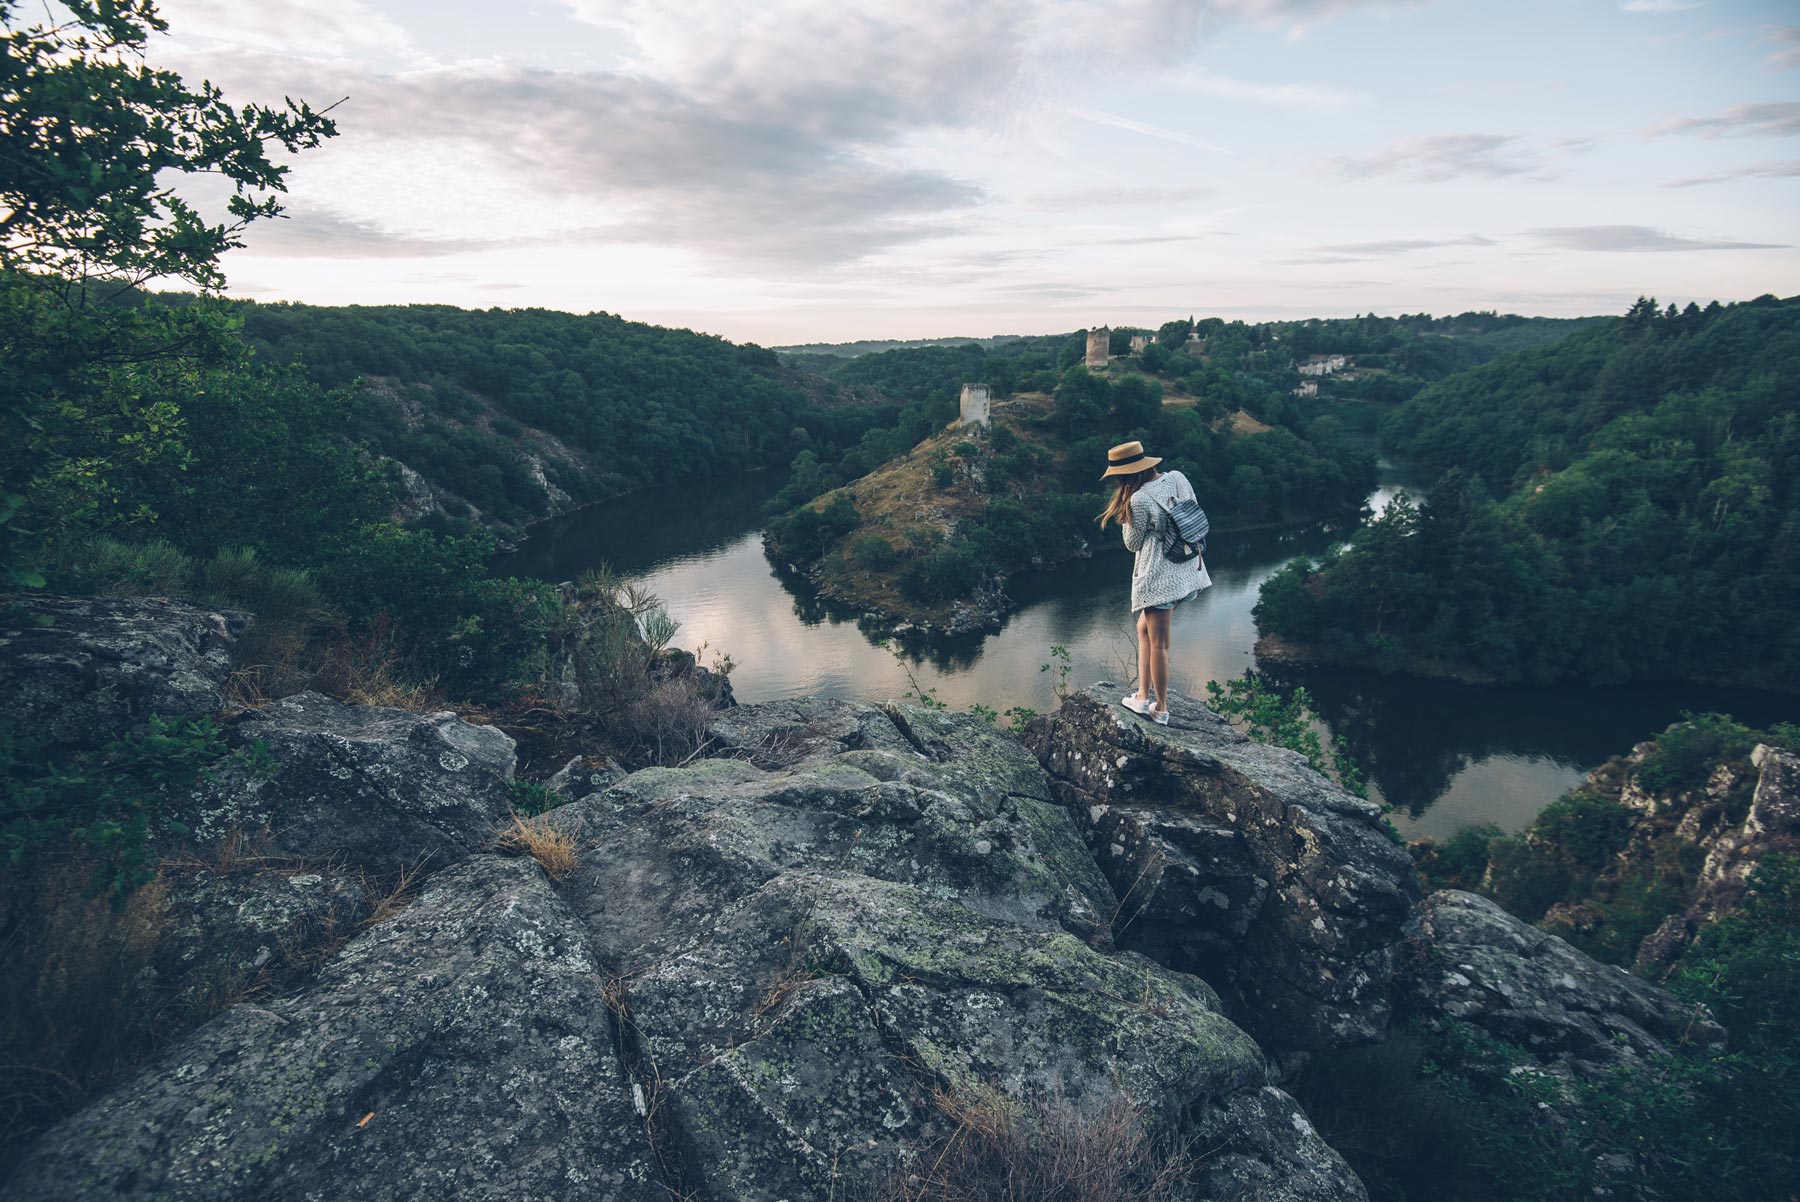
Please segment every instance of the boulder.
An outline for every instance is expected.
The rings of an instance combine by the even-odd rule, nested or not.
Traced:
[[[1400,930],[1418,893],[1408,854],[1385,830],[1379,807],[1338,787],[1294,753],[1250,739],[1190,698],[1172,697],[1169,726],[1159,726],[1117,704],[1125,688],[1103,681],[1067,699],[1056,713],[1035,719],[1024,739],[1049,773],[1057,798],[1076,815],[1096,858],[1122,903],[1113,927],[1116,940],[1176,969],[1203,975],[1223,993],[1231,1012],[1272,1052],[1323,1049],[1379,1039],[1386,1029]]]
[[[293,997],[235,1007],[155,1058],[110,1095],[47,1133],[11,1180],[6,1196],[43,1202],[93,1199],[264,1200],[552,1197],[579,1202],[662,1202],[667,1198],[637,1104],[616,1063],[604,987],[584,933],[532,862],[481,855],[438,874],[411,907],[359,937]]]
[[[63,597],[26,594],[10,596],[0,607],[0,691],[9,699],[6,719],[15,732],[63,748],[94,748],[146,728],[151,716],[176,717],[215,712],[225,706],[223,687],[231,671],[233,647],[252,619],[248,614],[164,598]]]
[[[1439,890],[1424,897],[1407,929],[1398,994],[1403,1011],[1428,1022],[1456,1019],[1529,1049],[1545,1066],[1594,1076],[1622,1062],[1663,1054],[1676,1042],[1716,1042],[1725,1034],[1704,1009],[1684,1002],[1620,967],[1599,963],[1563,941],[1509,914],[1488,898],[1457,890]]]
[[[648,769],[548,816],[586,849],[564,892],[618,978],[629,1070],[667,1122],[668,1139],[703,1195],[725,1201],[839,1196],[911,1166],[955,1128],[942,1094],[997,1091],[1096,1112],[1121,1092],[1158,1135],[1205,1132],[1218,1186],[1207,1198],[1362,1198],[1356,1178],[1315,1135],[1292,1099],[1270,1085],[1266,1060],[1204,981],[1114,949],[1107,932],[1115,898],[1031,755],[981,720],[911,707],[806,700],[736,708],[716,718],[712,733],[727,755],[676,769]]]
[[[497,728],[470,724],[449,711],[425,714],[373,706],[348,705],[318,694],[305,693],[278,700],[264,710],[247,713],[232,729],[232,743],[245,750],[262,743],[268,754],[225,760],[201,791],[191,837],[204,846],[233,838],[254,837],[266,855],[389,872],[452,863],[491,843],[495,826],[508,812],[516,757],[513,739]]]

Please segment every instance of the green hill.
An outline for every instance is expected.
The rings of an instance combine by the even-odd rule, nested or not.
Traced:
[[[1502,680],[1575,679],[1600,683],[1659,678],[1800,688],[1800,461],[1800,298],[1765,297],[1737,305],[1662,309],[1642,300],[1626,315],[1547,347],[1518,353],[1435,384],[1389,414],[1382,427],[1392,447],[1446,473],[1425,506],[1400,505],[1361,534],[1353,548],[1310,570],[1298,565],[1268,582],[1257,610],[1267,649],[1303,659],[1436,668]]]
[[[657,482],[789,464],[797,426],[823,445],[852,440],[899,408],[873,390],[837,384],[782,365],[772,351],[701,334],[639,323],[602,313],[580,315],[537,309],[479,311],[434,305],[332,307],[242,303],[243,337],[264,360],[300,362],[309,378],[328,388],[362,380],[365,387],[346,433],[423,477],[429,496],[414,487],[413,510],[473,519],[511,533],[535,518]]]

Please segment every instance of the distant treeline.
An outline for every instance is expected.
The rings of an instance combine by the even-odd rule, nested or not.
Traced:
[[[1426,505],[1398,504],[1359,536],[1354,547],[1311,569],[1296,564],[1267,583],[1256,613],[1263,629],[1349,659],[1404,667],[1431,658],[1505,680],[1579,679],[1596,683],[1665,678],[1795,688],[1800,682],[1800,418],[1800,298],[1765,297],[1747,303],[1678,309],[1641,299],[1623,319],[1443,380],[1391,412],[1381,425],[1386,444],[1445,474]]]
[[[380,454],[399,460],[502,526],[544,515],[548,499],[533,462],[550,484],[585,502],[647,485],[789,462],[798,426],[819,446],[851,441],[880,419],[892,420],[898,408],[860,401],[782,366],[773,352],[685,330],[646,325],[603,313],[580,315],[537,309],[478,311],[435,305],[331,307],[245,303],[238,307],[245,341],[266,361],[300,363],[313,381],[332,388],[359,379],[379,382],[353,410],[349,433]]]

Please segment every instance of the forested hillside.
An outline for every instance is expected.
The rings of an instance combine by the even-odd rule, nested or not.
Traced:
[[[473,311],[438,305],[329,307],[242,303],[244,340],[265,360],[300,363],[310,379],[328,388],[364,381],[363,400],[352,408],[348,434],[422,475],[450,517],[474,517],[504,530],[578,503],[618,494],[646,484],[789,463],[798,427],[823,446],[854,439],[898,409],[871,390],[841,387],[780,365],[773,352],[707,335],[632,322],[604,313],[580,315],[537,309]]]
[[[1416,668],[1429,661],[1501,680],[1575,679],[1597,683],[1662,677],[1795,688],[1800,676],[1800,494],[1800,299],[1765,297],[1737,305],[1659,309],[1643,299],[1623,319],[1447,379],[1392,412],[1382,425],[1389,445],[1447,473],[1424,506],[1398,505],[1361,534],[1353,548],[1312,569],[1297,564],[1266,584],[1257,614],[1263,631],[1303,644],[1312,657]]]
[[[1472,312],[1438,319],[1427,314],[1257,323],[1208,318],[1170,321],[1154,331],[1122,327],[1111,332],[1111,353],[1128,355],[1133,332],[1155,336],[1155,346],[1131,357],[1131,366],[1166,377],[1184,392],[1201,396],[1215,394],[1231,408],[1246,407],[1262,421],[1277,421],[1294,384],[1296,364],[1316,353],[1355,356],[1353,370],[1329,383],[1336,396],[1385,400],[1406,399],[1427,383],[1508,352],[1559,340],[1599,319],[1559,319]],[[1085,331],[1068,334],[988,340],[897,349],[851,357],[830,353],[784,353],[787,362],[844,383],[874,387],[901,399],[921,401],[938,394],[953,395],[963,381],[983,381],[1002,391],[1053,391],[1065,371],[1084,362]]]

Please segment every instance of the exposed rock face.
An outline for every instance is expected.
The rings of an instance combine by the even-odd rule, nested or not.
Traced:
[[[937,1088],[997,1088],[1016,1096],[1057,1094],[1083,1109],[1121,1088],[1160,1131],[1208,1132],[1215,1197],[1361,1198],[1361,1186],[1323,1142],[1296,1138],[1309,1125],[1290,1097],[1269,1085],[1264,1057],[1203,981],[1111,949],[1108,921],[1115,899],[1030,754],[980,721],[920,709],[808,700],[739,708],[720,715],[712,731],[731,755],[677,770],[648,769],[554,815],[591,850],[564,889],[630,1004],[628,1068],[666,1107],[669,1138],[689,1166],[705,1166],[704,1190],[721,1199],[821,1198],[900,1163],[950,1130],[932,1095]]]
[[[162,598],[119,598],[16,595],[0,606],[0,693],[8,698],[6,719],[15,730],[63,747],[95,747],[144,728],[152,715],[175,717],[217,711],[224,703],[222,689],[231,669],[232,648],[250,621],[249,615]]]
[[[1561,940],[1511,916],[1487,898],[1457,890],[1440,890],[1425,896],[1406,932],[1406,952],[1400,992],[1404,1008],[1428,1019],[1456,1018],[1530,1049],[1543,1063],[1591,1074],[1628,1060],[1663,1054],[1678,1039],[1712,1043],[1725,1033],[1704,1013],[1618,967],[1598,963]]]
[[[480,856],[438,874],[414,906],[355,940],[296,996],[232,1009],[159,1056],[107,1097],[47,1134],[10,1183],[8,1196],[24,1199],[377,1199],[547,1197],[598,1202],[663,1202],[633,1100],[615,1062],[602,982],[584,933],[532,862]]]
[[[1706,854],[1687,905],[1641,942],[1637,956],[1638,970],[1653,974],[1670,967],[1704,927],[1736,909],[1756,864],[1773,852],[1800,856],[1800,754],[1760,743],[1751,753],[1747,772],[1738,765],[1720,765],[1704,789],[1674,798],[1649,795],[1633,779],[1624,786],[1620,802],[1641,813],[1640,828],[1624,858],[1653,858],[1658,837],[1690,841]],[[1749,806],[1738,809],[1731,801],[1748,792]]]
[[[347,705],[315,693],[287,697],[245,717],[233,728],[232,741],[242,748],[264,742],[274,773],[265,779],[240,762],[227,762],[202,800],[192,836],[205,845],[236,835],[256,839],[265,855],[330,860],[338,865],[388,871],[455,862],[492,841],[494,826],[508,811],[515,756],[513,740],[497,728],[471,725],[449,712],[422,714],[380,707]]]
[[[1385,833],[1378,806],[1349,794],[1307,766],[1300,755],[1251,740],[1194,701],[1175,696],[1169,726],[1158,726],[1118,705],[1124,687],[1102,682],[1068,699],[1056,714],[1035,720],[1025,739],[1049,772],[1057,797],[1077,814],[1094,855],[1123,903],[1113,930],[1118,941],[1172,967],[1204,976],[1225,994],[1232,1013],[1270,1049],[1319,1049],[1378,1039],[1385,1031],[1400,931],[1418,894],[1408,855]]]
[[[1122,1093],[1151,1130],[1199,1150],[1193,1199],[1356,1202],[1364,1189],[1274,1079],[1263,1050],[1302,1051],[1379,1038],[1394,1001],[1429,1021],[1470,1021],[1576,1073],[1721,1033],[1649,984],[1592,960],[1468,893],[1417,898],[1407,856],[1382,828],[1377,807],[1344,793],[1291,754],[1249,740],[1193,702],[1177,698],[1170,727],[1157,727],[1116,705],[1120,687],[1100,684],[1033,725],[1026,746],[977,719],[908,706],[801,700],[719,710],[711,720],[712,759],[633,773],[577,756],[552,784],[569,803],[537,820],[574,840],[579,866],[554,886],[532,860],[488,854],[511,801],[513,741],[448,713],[419,714],[298,695],[232,723],[233,743],[268,752],[225,760],[202,786],[190,835],[201,853],[165,868],[152,973],[165,996],[262,990],[195,1030],[36,1144],[6,1195],[34,1199],[540,1198],[623,1202],[692,1196],[727,1202],[848,1197],[922,1163],[956,1128],[946,1096],[994,1093],[1102,1114]],[[82,603],[51,645],[26,630],[0,651],[0,672],[49,678],[26,688],[41,725],[104,743],[155,712],[216,706],[230,638],[243,621],[176,603]],[[1796,830],[1794,757],[1759,748],[1757,786],[1740,829],[1768,846]],[[389,918],[365,882],[421,868],[419,899]],[[1720,889],[1747,872],[1747,845],[1716,838]],[[124,681],[96,706],[79,681]]]
[[[230,794],[301,847],[323,839],[327,813],[344,823],[343,838],[375,860],[435,829],[459,862],[435,872],[411,907],[360,935],[292,995],[233,1008],[173,1046],[100,1101],[45,1135],[11,1184],[11,1196],[48,1199],[403,1198],[549,1197],[633,1202],[691,1193],[721,1202],[842,1197],[908,1165],[953,1130],[938,1091],[980,1089],[1060,1099],[1084,1113],[1122,1090],[1156,1132],[1192,1138],[1204,1155],[1194,1198],[1340,1201],[1364,1197],[1360,1184],[1270,1077],[1262,1052],[1203,981],[1111,947],[1112,891],[1030,754],[980,721],[907,708],[806,701],[723,712],[714,731],[728,754],[680,769],[646,769],[542,818],[577,837],[582,866],[555,889],[532,861],[466,853],[475,802],[443,779],[477,767],[501,783],[511,749],[450,719],[347,707],[309,697],[245,725],[267,736],[285,775]],[[384,842],[358,824],[359,805],[410,833]],[[455,748],[469,763],[429,769],[440,748]],[[252,906],[266,882],[242,884]]]

